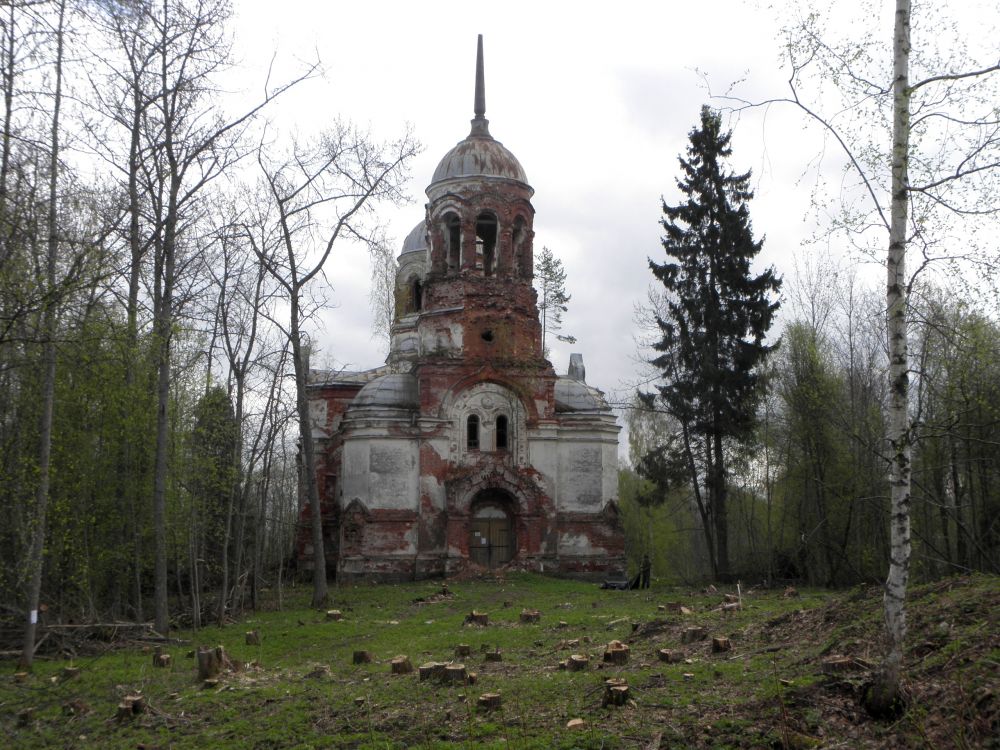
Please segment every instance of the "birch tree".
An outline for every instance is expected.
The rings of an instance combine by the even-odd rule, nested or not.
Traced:
[[[914,16],[910,0],[853,5],[790,7],[785,11],[796,20],[784,29],[789,95],[758,103],[739,102],[738,107],[791,103],[805,114],[844,159],[838,211],[825,217],[828,228],[871,257],[881,256],[886,271],[885,310],[887,337],[889,402],[886,409],[889,500],[890,554],[884,592],[886,650],[879,674],[867,694],[866,705],[874,715],[892,715],[901,709],[900,685],[906,629],[906,599],[911,557],[911,464],[915,433],[910,407],[911,366],[908,348],[908,299],[917,277],[928,269],[945,268],[953,272],[976,267],[985,259],[976,234],[984,221],[995,221],[1000,207],[1000,69],[995,44],[975,45],[975,34],[994,41],[1000,13],[995,5],[968,10],[962,19],[945,15],[954,8],[920,3]],[[829,17],[838,12],[851,15],[840,22],[847,31],[839,37]],[[877,19],[871,30],[857,32],[858,16]],[[892,10],[891,32],[877,32]],[[916,46],[911,40],[913,26],[917,28]]]

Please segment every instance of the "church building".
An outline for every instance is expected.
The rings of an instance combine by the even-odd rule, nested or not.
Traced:
[[[309,398],[328,565],[339,580],[410,580],[454,574],[474,563],[489,569],[507,565],[551,574],[597,578],[624,567],[624,540],[617,512],[618,425],[601,392],[586,383],[582,356],[573,354],[567,375],[558,375],[544,355],[536,292],[533,287],[533,190],[516,156],[492,137],[486,117],[482,41],[479,36],[472,131],[442,158],[426,191],[426,217],[403,241],[396,286],[396,313],[386,365],[366,372],[310,372]],[[309,533],[302,533],[299,548],[300,563],[308,566],[312,558]]]

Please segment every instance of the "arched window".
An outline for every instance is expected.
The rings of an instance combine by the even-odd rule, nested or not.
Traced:
[[[459,219],[457,215],[450,213],[444,218],[444,230],[446,246],[446,253],[448,270],[453,272],[459,270],[461,259],[461,229]]]
[[[481,259],[484,275],[491,276],[496,272],[497,218],[491,214],[484,212],[477,217],[476,228],[476,239],[477,253],[481,253]]]
[[[423,299],[422,301],[423,293],[422,285],[419,279],[413,279],[411,287],[412,310],[418,312],[422,309]]]
[[[496,450],[507,450],[508,446],[508,418],[504,415],[499,415],[496,420],[496,430],[495,434]]]
[[[531,279],[533,275],[532,261],[530,255],[527,225],[523,217],[518,216],[515,221],[512,234],[513,273],[518,278]]]
[[[479,431],[480,423],[478,415],[472,414],[467,419],[466,441],[468,450],[479,450]]]

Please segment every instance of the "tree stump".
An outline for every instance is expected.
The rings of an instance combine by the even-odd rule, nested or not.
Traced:
[[[158,668],[168,668],[171,663],[171,655],[164,653],[154,653],[153,658],[153,667]]]
[[[678,663],[682,662],[684,657],[682,651],[671,649],[660,649],[658,652],[658,656],[661,661],[668,663]]]
[[[502,656],[501,652],[498,647],[495,651],[489,651],[485,653],[484,658],[486,662],[502,662]]]
[[[566,729],[573,730],[582,729],[586,728],[586,721],[580,718],[575,718],[568,721],[566,725]]]
[[[726,637],[712,637],[712,653],[719,653],[731,651],[731,641]]]
[[[23,727],[29,726],[34,720],[36,708],[34,707],[27,707],[17,712],[17,720],[18,726]]]
[[[74,678],[79,676],[80,672],[80,667],[64,667],[61,672],[61,680],[66,681]]]
[[[460,663],[453,663],[444,666],[444,678],[446,682],[454,684],[464,684],[470,680],[465,665]]]
[[[738,598],[736,595],[727,593],[723,597],[725,603],[738,603]]]
[[[627,645],[617,640],[613,640],[607,644],[603,657],[604,662],[619,665],[623,665],[628,662],[630,649]]]
[[[220,681],[216,678],[210,678],[202,681],[202,689],[206,690],[210,690],[216,688]]]
[[[799,595],[796,589],[792,586],[788,586],[783,593],[783,598],[791,598],[798,597]]]
[[[196,654],[198,673],[199,680],[205,680],[216,677],[223,669],[227,669],[232,667],[232,662],[226,654],[223,647],[221,645],[214,647],[199,647]]]
[[[401,655],[396,657],[395,657],[390,661],[391,673],[394,674],[408,674],[413,672],[413,666],[408,656]]]
[[[557,629],[563,629],[568,628],[568,622],[564,621],[559,621],[556,626]]]
[[[589,665],[589,659],[586,655],[572,654],[566,662],[567,670],[572,672],[585,671]]]
[[[22,684],[27,682],[29,676],[29,672],[20,671],[14,673],[14,679],[15,683]]]
[[[537,610],[529,610],[525,609],[520,614],[520,621],[523,623],[536,623],[540,621],[541,613]]]
[[[352,662],[356,665],[362,664],[371,663],[373,659],[372,655],[369,651],[363,650],[358,650],[353,652]]]
[[[707,630],[703,627],[688,627],[682,634],[681,640],[683,644],[687,644],[703,640],[707,637]]]
[[[468,644],[458,644],[455,648],[455,655],[459,657],[468,657],[471,653],[471,646]]]
[[[117,708],[116,717],[119,722],[130,720],[135,716],[144,713],[146,707],[145,698],[141,695],[136,694],[132,695],[127,695],[123,697]]]
[[[246,645],[253,646],[260,646],[261,643],[259,631],[255,629],[256,630],[247,631],[245,634],[245,641]]]
[[[602,706],[621,706],[626,704],[629,698],[629,688],[626,681],[621,678],[613,678],[605,681],[605,689],[602,701]]]
[[[487,626],[489,621],[488,613],[479,612],[474,610],[465,618],[465,623],[468,624],[480,626]]]
[[[334,609],[326,611],[326,621],[339,621],[343,619],[343,613],[339,610]]]
[[[495,710],[501,708],[501,695],[498,693],[485,693],[478,698],[478,706],[483,709],[489,711]]]
[[[558,662],[558,669],[561,671],[566,671],[568,667],[568,661],[566,660],[562,660]]]
[[[443,678],[446,664],[438,662],[429,662],[419,666],[418,670],[419,680],[423,681],[432,679],[439,680]]]
[[[359,707],[363,707],[366,702],[366,697],[355,697],[354,702],[355,706]]]

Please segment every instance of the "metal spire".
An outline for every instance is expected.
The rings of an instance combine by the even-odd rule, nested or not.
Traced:
[[[475,89],[474,108],[475,117],[472,121],[472,129],[470,135],[489,137],[488,121],[485,117],[485,87],[483,45],[483,35],[478,34]]]

